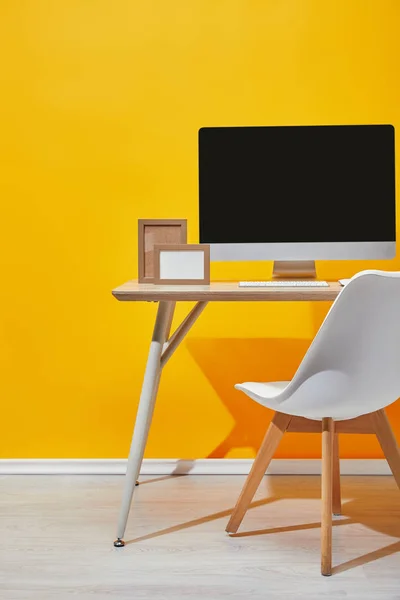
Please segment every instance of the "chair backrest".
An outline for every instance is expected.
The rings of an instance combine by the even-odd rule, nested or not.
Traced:
[[[302,404],[309,415],[348,418],[380,409],[395,401],[400,395],[400,272],[370,271],[361,271],[349,281],[334,302],[288,388],[286,395],[290,404]]]

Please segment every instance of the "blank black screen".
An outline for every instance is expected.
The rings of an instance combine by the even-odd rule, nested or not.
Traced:
[[[229,127],[199,129],[199,177],[200,243],[310,242],[342,242],[395,241],[395,229],[394,128],[390,125],[350,125],[344,126]]]

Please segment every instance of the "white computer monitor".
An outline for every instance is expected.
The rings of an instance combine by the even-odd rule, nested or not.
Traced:
[[[212,261],[261,260],[287,261],[300,265],[302,261],[337,259],[391,259],[396,253],[394,131],[392,125],[320,125],[314,126],[206,127],[199,129],[199,214],[200,242],[210,244]]]

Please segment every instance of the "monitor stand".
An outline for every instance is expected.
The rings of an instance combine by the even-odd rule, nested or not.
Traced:
[[[315,261],[311,260],[309,261],[274,261],[273,272],[272,279],[303,279],[301,278],[315,279],[316,277]]]

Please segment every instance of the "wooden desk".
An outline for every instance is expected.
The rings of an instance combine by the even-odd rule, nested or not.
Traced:
[[[238,282],[214,282],[209,285],[165,285],[139,284],[136,280],[132,280],[113,290],[114,297],[121,301],[225,301],[333,301],[343,287],[337,282],[329,282],[329,287],[303,288],[250,288],[238,287]]]
[[[140,284],[136,281],[130,281],[112,291],[115,298],[121,301],[149,301],[158,302],[158,308],[145,371],[129,457],[117,531],[117,540],[113,543],[117,548],[124,545],[123,539],[135,485],[140,471],[153,413],[162,369],[206,306],[209,301],[333,301],[343,287],[337,282],[330,282],[329,287],[311,288],[239,288],[237,282],[214,282],[209,285],[176,285],[172,286],[147,284]],[[193,301],[197,303],[171,336],[170,331],[175,305],[179,301]]]

